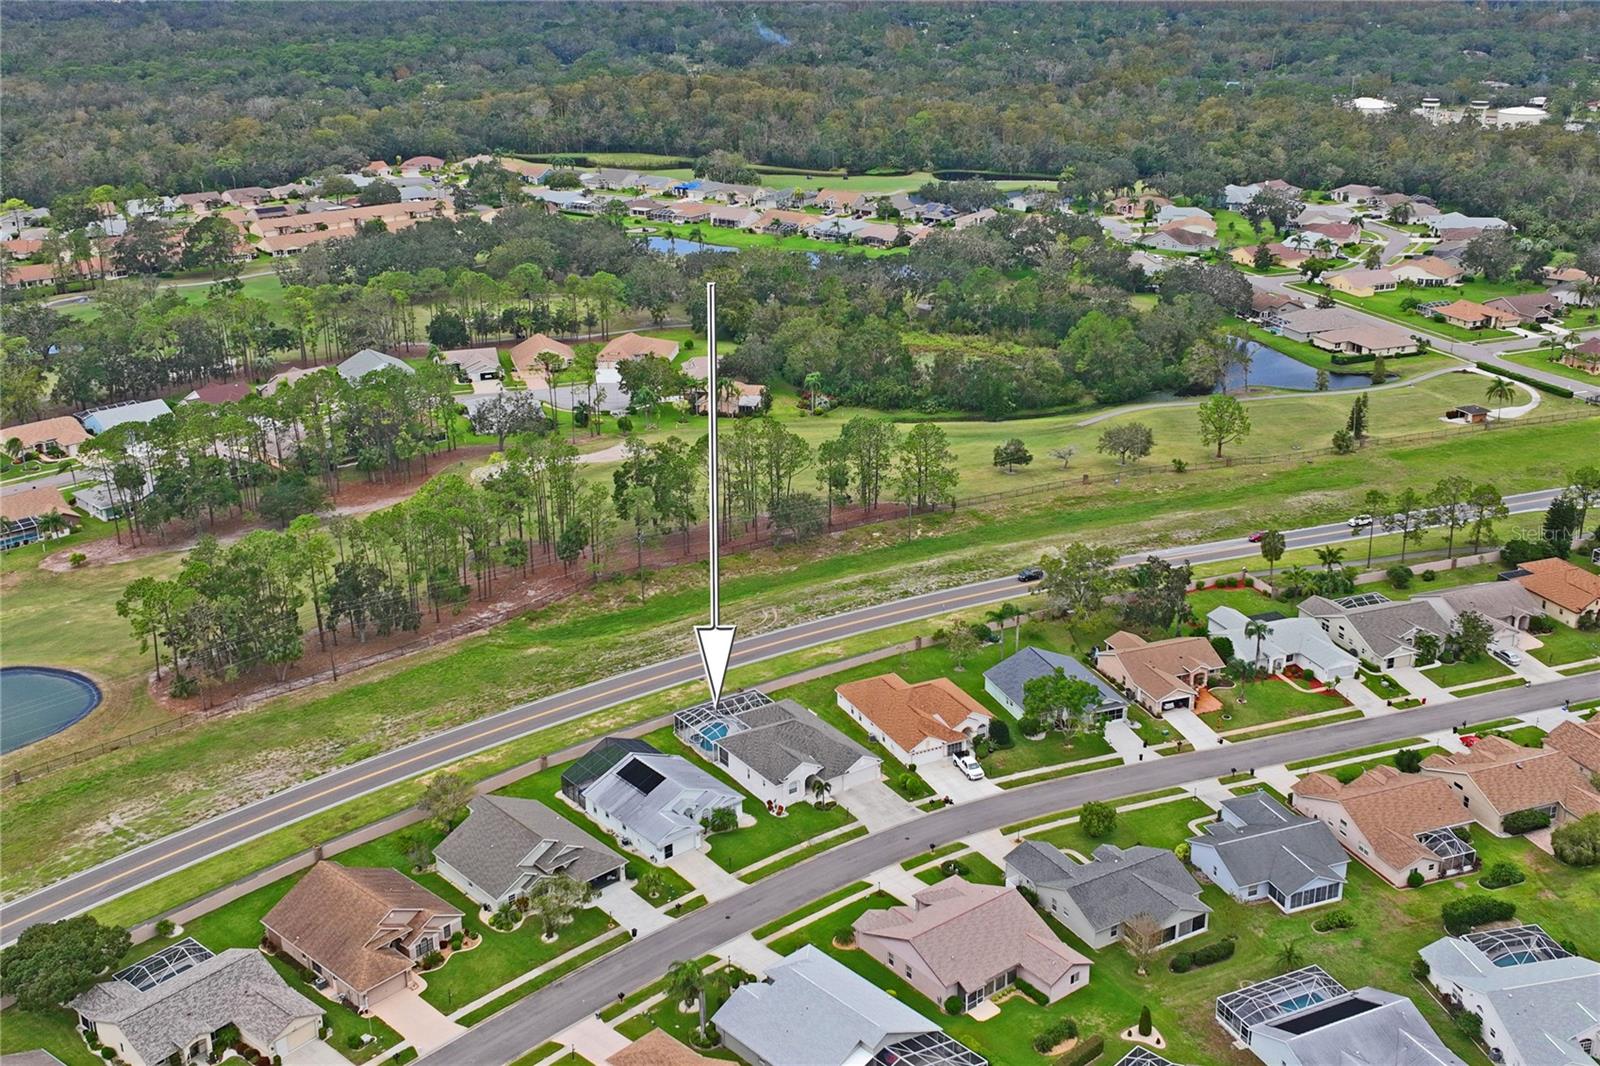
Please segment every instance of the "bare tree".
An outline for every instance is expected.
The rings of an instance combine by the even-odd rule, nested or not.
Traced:
[[[1163,928],[1157,920],[1147,913],[1141,913],[1133,916],[1121,923],[1120,939],[1129,952],[1138,963],[1137,975],[1143,976],[1147,974],[1147,965],[1163,945]]]

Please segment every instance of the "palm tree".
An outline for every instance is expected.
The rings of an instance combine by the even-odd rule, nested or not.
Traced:
[[[1266,636],[1270,635],[1270,626],[1262,619],[1251,619],[1246,622],[1243,630],[1244,636],[1248,639],[1255,639],[1255,648],[1253,662],[1259,665],[1261,654],[1261,646]]]
[[[987,620],[997,623],[1003,635],[1008,621],[1018,618],[1024,613],[1012,603],[1008,601],[1001,604],[998,608],[988,611],[985,616]],[[1013,627],[1017,632],[1017,646],[1020,647],[1020,623]]]
[[[650,867],[643,870],[636,880],[635,887],[637,891],[648,899],[656,899],[666,887],[666,880],[663,872],[660,868]]]
[[[1488,401],[1496,405],[1496,420],[1500,419],[1502,410],[1505,405],[1515,398],[1516,394],[1515,388],[1508,379],[1496,376],[1492,380],[1486,391]]]
[[[17,437],[12,437],[5,440],[3,447],[6,455],[13,464],[19,463],[24,450],[23,441]]]
[[[803,384],[808,393],[810,413],[815,416],[818,393],[822,384],[823,378],[820,372],[813,371],[805,375]]]
[[[820,807],[824,799],[832,790],[831,782],[817,775],[810,781],[810,789],[812,793],[814,806]]]
[[[1284,585],[1291,595],[1298,591],[1303,590],[1310,584],[1312,574],[1306,568],[1297,565],[1286,568],[1284,578]]]
[[[1345,553],[1345,548],[1333,546],[1324,546],[1316,549],[1317,558],[1327,571],[1331,573],[1335,567],[1341,563]]]
[[[1298,968],[1303,958],[1297,947],[1297,940],[1289,939],[1281,944],[1276,958],[1280,965],[1286,970]]]
[[[684,1005],[698,1000],[700,1034],[705,1035],[708,1019],[707,995],[710,983],[699,963],[693,960],[683,960],[673,964],[668,970],[666,976],[666,993],[674,1000]]]
[[[47,513],[38,517],[37,522],[38,531],[43,539],[49,539],[67,528],[67,520],[57,511],[53,509]]]

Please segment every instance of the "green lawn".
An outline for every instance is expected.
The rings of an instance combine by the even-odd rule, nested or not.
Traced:
[[[1262,681],[1251,681],[1227,689],[1211,688],[1212,693],[1223,703],[1222,711],[1206,716],[1213,729],[1224,731],[1282,721],[1303,715],[1331,711],[1346,706],[1348,701],[1336,693],[1316,694],[1301,692],[1284,681],[1269,679]]]
[[[13,1007],[0,1014],[0,1056],[41,1049],[49,1052],[67,1066],[104,1066],[104,1059],[91,1052],[78,1034],[75,1015],[64,1008],[48,1012],[30,1012]]]
[[[1600,656],[1600,631],[1582,631],[1557,624],[1554,633],[1536,635],[1542,643],[1541,647],[1532,650],[1532,656],[1547,665],[1556,665],[1583,660]]]
[[[1217,224],[1217,237],[1220,251],[1225,252],[1237,246],[1252,246],[1264,240],[1269,243],[1278,240],[1279,236],[1270,221],[1263,220],[1263,229],[1259,235],[1249,221],[1237,212],[1224,209],[1213,212],[1213,217]]]
[[[931,885],[957,873],[969,882],[1002,886],[1005,882],[1005,872],[979,852],[969,852],[931,865],[917,872],[917,878]],[[946,872],[944,868],[947,863],[957,863],[959,868]]]
[[[1447,688],[1478,681],[1484,681],[1508,675],[1511,671],[1497,660],[1487,655],[1474,662],[1463,661],[1449,664],[1441,664],[1428,669],[1424,675],[1442,688]]]
[[[1425,302],[1463,300],[1479,303],[1502,296],[1541,291],[1539,286],[1520,282],[1494,283],[1473,279],[1460,286],[1443,289],[1402,285],[1390,292],[1377,293],[1370,297],[1358,298],[1330,290],[1327,286],[1306,284],[1292,286],[1302,291],[1329,295],[1337,302],[1361,309],[1404,325],[1453,339],[1471,341],[1511,337],[1509,331],[1491,329],[1469,330],[1433,319],[1412,310],[1402,310],[1401,303],[1410,296]]]
[[[1211,809],[1203,802],[1191,796],[1144,808],[1118,812],[1114,829],[1108,837],[1096,839],[1084,832],[1079,822],[1027,835],[1065,849],[1071,849],[1089,857],[1099,844],[1110,843],[1125,848],[1140,844],[1161,848],[1171,848],[1191,835],[1187,828],[1188,821],[1212,814]]]
[[[705,224],[665,223],[651,222],[640,227],[656,235],[689,240],[698,233],[700,241],[710,245],[740,248],[763,248],[794,252],[802,252],[863,254],[871,258],[907,254],[908,247],[878,248],[838,241],[821,240],[798,234],[786,236],[768,235],[745,230],[716,227]]]
[[[1386,700],[1393,700],[1403,698],[1409,695],[1408,691],[1393,678],[1385,674],[1372,674],[1362,669],[1359,674],[1361,684],[1376,696]]]
[[[1284,604],[1278,603],[1264,593],[1253,588],[1221,589],[1196,590],[1189,594],[1187,601],[1197,620],[1202,624],[1211,611],[1223,606],[1231,607],[1248,616],[1273,610],[1292,615],[1293,609]]]
[[[1499,358],[1527,368],[1561,376],[1586,385],[1595,386],[1600,385],[1600,376],[1588,373],[1578,368],[1565,365],[1559,361],[1560,349],[1542,349],[1528,352],[1500,353]]]

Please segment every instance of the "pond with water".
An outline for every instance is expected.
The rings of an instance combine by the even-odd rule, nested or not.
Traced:
[[[1246,341],[1246,347],[1252,357],[1248,375],[1248,385],[1262,386],[1311,391],[1315,390],[1317,372],[1315,368],[1256,341]],[[1349,373],[1329,372],[1329,390],[1355,389],[1372,386],[1370,373]],[[1246,373],[1236,366],[1229,374],[1223,388],[1229,391],[1237,391],[1246,384]]]
[[[699,252],[737,252],[738,247],[700,242],[684,238],[675,238],[652,235],[647,238],[649,250],[677,256],[685,256]]]
[[[59,732],[83,718],[101,702],[101,692],[96,684],[81,674],[44,667],[8,667],[0,670],[0,753],[9,753]]]

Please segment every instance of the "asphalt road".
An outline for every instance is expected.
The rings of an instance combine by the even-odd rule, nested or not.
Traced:
[[[684,627],[685,655],[530,702],[456,727],[314,778],[143,846],[0,907],[0,944],[11,942],[28,925],[74,916],[225,850],[381,788],[449,764],[524,735],[699,678],[702,672],[688,625]],[[1024,588],[1010,575],[808,621],[774,632],[740,638],[735,644],[732,665],[744,665],[859,633],[1018,596]],[[1166,559],[1199,563],[1236,559],[1259,561],[1258,550],[1243,537],[1155,551]],[[1341,522],[1286,532],[1288,547],[1314,547],[1348,538],[1351,531]],[[1558,490],[1552,489],[1506,497],[1514,514],[1543,509]],[[1123,558],[1131,565],[1150,553],[1140,552]]]
[[[877,870],[946,843],[1040,814],[1072,808],[1092,799],[1103,800],[1166,788],[1201,778],[1338,752],[1559,705],[1563,699],[1592,698],[1600,688],[1600,675],[1589,675],[1287,734],[1058,779],[953,807],[843,845],[761,881],[732,896],[694,912],[515,1003],[418,1061],[435,1066],[501,1066],[660,974],[676,961],[696,958],[735,938]]]

